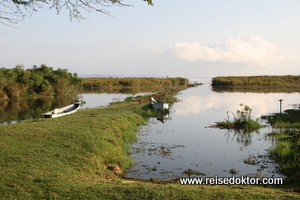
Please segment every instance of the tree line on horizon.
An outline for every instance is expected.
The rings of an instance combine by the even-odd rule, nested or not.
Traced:
[[[76,73],[72,74],[66,69],[60,69],[55,70],[51,67],[44,65],[39,66],[41,67],[34,66],[26,71],[22,65],[19,65],[14,68],[10,69],[6,68],[0,68],[0,99],[7,99],[13,97],[17,97],[21,95],[35,95],[39,94],[44,95],[51,95],[61,93],[73,93],[77,91],[82,88],[83,80],[79,78]]]
[[[79,78],[77,73],[71,74],[68,70],[59,68],[56,70],[43,64],[39,68],[35,65],[31,68],[25,70],[23,66],[19,65],[14,68],[0,68],[0,100],[27,95],[43,95],[66,94],[76,93],[84,91],[90,91],[102,89],[108,90],[113,88],[118,89],[139,88],[160,87],[185,86],[189,83],[188,79],[180,77],[172,78],[156,78],[152,77],[130,78],[112,78],[114,77],[106,78]]]

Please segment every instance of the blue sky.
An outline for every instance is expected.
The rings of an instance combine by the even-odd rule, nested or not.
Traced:
[[[234,75],[283,75],[287,74],[298,75],[300,60],[300,28],[299,24],[300,20],[300,1],[292,0],[283,1],[275,0],[253,1],[235,0],[186,1],[172,0],[154,0],[154,6],[149,6],[142,0],[127,0],[123,1],[134,6],[132,7],[113,7],[107,8],[111,13],[112,17],[98,13],[83,13],[88,19],[83,21],[69,20],[68,12],[63,9],[59,15],[53,10],[40,10],[27,17],[16,28],[0,25],[0,67],[12,68],[19,64],[24,65],[26,69],[36,65],[44,64],[54,68],[67,68],[71,72],[75,72],[82,76],[96,75],[117,76],[154,76],[158,77],[173,76],[180,76],[190,78]]]

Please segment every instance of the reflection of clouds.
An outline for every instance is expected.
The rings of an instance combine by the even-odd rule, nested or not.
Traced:
[[[82,106],[81,105],[81,109],[89,108],[93,108],[102,106],[106,106],[110,104],[109,103],[113,102],[122,101],[126,99],[127,97],[132,96],[137,96],[142,95],[151,94],[153,93],[138,93],[134,95],[132,94],[117,94],[99,93],[88,93],[86,94],[81,94],[82,98],[82,99],[87,103]]]
[[[284,99],[283,104],[283,109],[287,109],[287,104],[294,104],[299,102],[299,93],[266,93],[268,94],[262,93],[214,93],[216,94],[201,95],[195,96],[197,95],[185,97],[183,102],[176,104],[176,113],[183,114],[196,114],[210,110],[217,110],[224,114],[228,111],[233,111],[235,114],[235,110],[240,109],[240,104],[246,105],[252,107],[252,116],[256,118],[268,113],[273,112],[279,112],[279,99]]]
[[[120,94],[116,94],[98,93],[90,93],[86,94],[82,94],[82,99],[87,103],[81,107],[82,109],[86,108],[90,108],[102,106],[106,106],[115,99],[124,100],[128,95]]]
[[[215,108],[218,106],[219,98],[217,95],[208,95],[206,96],[191,96],[184,98],[184,101],[177,105],[176,108],[176,113],[183,114],[187,114],[191,113],[194,114],[198,114],[199,112]]]

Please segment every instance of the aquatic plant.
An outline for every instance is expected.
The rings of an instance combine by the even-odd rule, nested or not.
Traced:
[[[241,107],[240,109],[236,111],[236,113],[231,112],[227,111],[227,119],[224,120],[226,121],[216,122],[216,126],[220,128],[233,129],[246,129],[244,130],[251,129],[257,129],[262,127],[264,126],[259,123],[259,119],[253,119],[251,115],[252,110],[249,106],[245,105],[243,106],[242,102],[240,105]],[[232,119],[231,121],[230,114],[232,115]]]
[[[235,168],[232,168],[229,172],[232,174],[238,174],[239,172],[240,171]]]
[[[189,176],[193,175],[206,176],[204,173],[198,172],[200,171],[190,169],[186,169],[182,174],[188,175]]]

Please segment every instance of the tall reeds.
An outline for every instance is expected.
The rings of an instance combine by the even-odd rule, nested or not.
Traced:
[[[291,75],[287,75],[283,76],[226,76],[214,77],[212,80],[212,84],[210,84],[214,87],[233,87],[231,86],[237,87],[235,86],[242,87],[259,87],[263,86],[272,87],[300,87],[300,77],[298,74],[297,76]]]
[[[188,79],[179,77],[173,78],[155,78],[151,77],[151,78],[146,77],[136,78],[115,78],[111,77],[109,78],[83,78],[84,82],[84,89],[86,90],[101,89],[105,88],[132,87],[156,87],[167,86],[165,87],[174,86],[181,86],[188,85]]]

